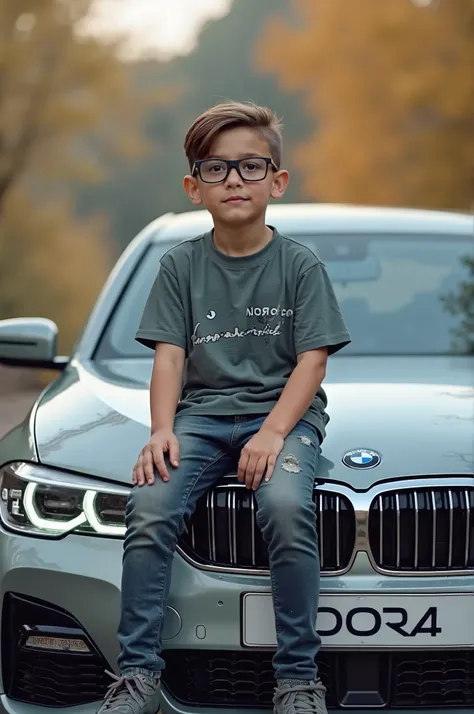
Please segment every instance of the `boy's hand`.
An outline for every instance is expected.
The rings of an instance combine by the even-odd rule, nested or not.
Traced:
[[[177,467],[179,464],[179,443],[172,430],[166,429],[162,429],[153,434],[141,451],[133,471],[132,481],[135,485],[142,486],[147,482],[150,486],[155,482],[154,467],[156,467],[163,481],[167,482],[169,479],[169,475],[164,458],[164,453],[169,453],[169,458],[172,466]]]
[[[264,473],[266,469],[265,482],[271,478],[277,458],[282,450],[284,445],[284,440],[281,435],[269,429],[262,427],[249,441],[242,450],[238,466],[238,480],[243,483],[249,488],[256,490],[260,484]]]

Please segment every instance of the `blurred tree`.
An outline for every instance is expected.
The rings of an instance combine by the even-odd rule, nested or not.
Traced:
[[[0,0],[0,216],[8,193],[25,178],[31,183],[37,168],[42,179],[75,175],[82,180],[97,180],[103,175],[102,168],[109,153],[133,157],[144,148],[141,132],[141,121],[146,99],[130,86],[125,68],[118,58],[118,43],[103,43],[80,32],[94,0]],[[96,140],[91,144],[84,141],[84,136],[94,130]]]
[[[270,73],[276,73],[284,91],[304,91],[308,108],[314,119],[312,136],[295,153],[294,161],[304,174],[304,192],[307,197],[319,200],[465,210],[473,206],[474,133],[473,128],[474,91],[474,0],[436,0],[422,5],[411,0],[356,0],[293,0],[293,8],[299,12],[299,26],[290,27],[280,19],[271,20],[266,27],[259,54],[260,67]]]
[[[71,217],[72,209],[65,203],[60,206],[49,206],[40,212],[25,192],[14,190],[5,203],[0,226],[0,318],[27,316],[44,316],[56,321],[59,327],[59,351],[68,354],[102,285],[110,266],[110,256],[106,238],[106,223],[99,217],[78,223]]]
[[[142,124],[144,115],[157,100],[156,92],[132,86],[126,66],[120,60],[120,42],[104,43],[85,34],[84,29],[93,0],[0,0],[0,318],[27,315],[42,315],[58,321],[61,349],[67,352],[71,347],[109,269],[112,259],[105,218],[92,216],[79,223],[69,193],[71,180],[95,185],[104,179],[111,161],[117,157],[122,161],[140,156],[146,147]]]

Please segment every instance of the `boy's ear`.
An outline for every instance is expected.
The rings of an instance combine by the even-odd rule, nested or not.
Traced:
[[[289,182],[289,175],[288,171],[284,170],[280,170],[274,174],[272,186],[271,197],[272,198],[277,200],[283,197]]]
[[[190,175],[186,175],[184,178],[183,185],[185,191],[195,206],[201,205],[203,201],[199,190],[197,179]]]

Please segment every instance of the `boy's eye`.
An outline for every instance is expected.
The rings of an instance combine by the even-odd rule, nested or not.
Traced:
[[[217,173],[221,172],[225,170],[225,167],[221,164],[215,163],[217,164],[210,164],[206,166],[206,170],[211,171],[209,172]]]
[[[253,172],[257,170],[258,170],[259,166],[254,162],[246,162],[243,167],[245,171]]]

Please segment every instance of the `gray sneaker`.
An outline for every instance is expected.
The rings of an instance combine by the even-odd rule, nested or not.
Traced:
[[[142,674],[124,675],[119,677],[110,672],[106,673],[114,680],[108,689],[103,702],[96,714],[157,714],[159,711],[160,697],[160,680]]]
[[[278,685],[273,699],[274,707],[274,714],[327,714],[327,710],[325,702],[326,689],[320,680],[305,682],[284,680]]]

